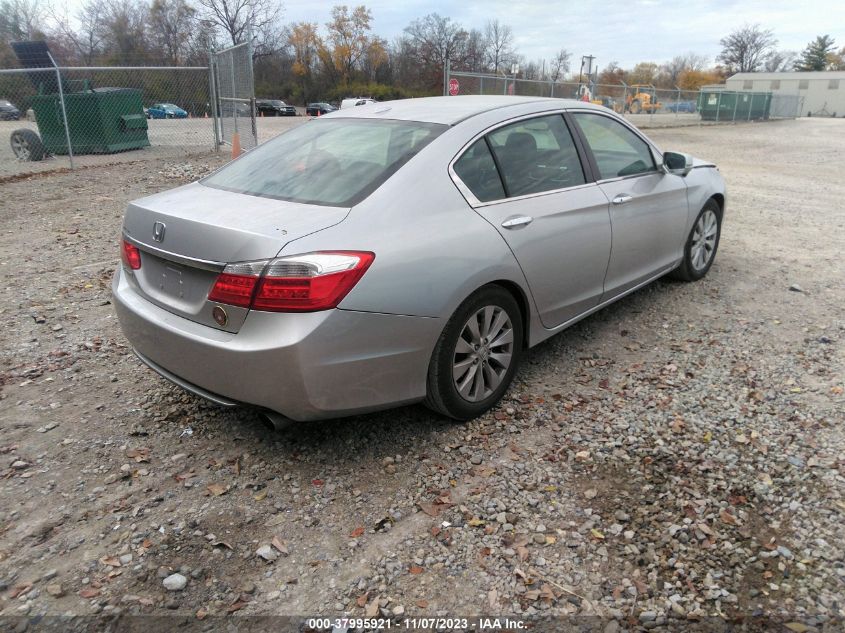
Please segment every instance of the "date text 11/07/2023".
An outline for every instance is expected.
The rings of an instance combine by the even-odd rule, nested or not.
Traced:
[[[527,629],[525,621],[519,619],[504,617],[484,617],[462,618],[436,617],[417,617],[395,620],[388,618],[326,618],[317,617],[307,619],[306,625],[310,630],[319,631],[327,630],[342,631],[361,629],[370,630],[447,631],[455,630],[468,631],[515,631]]]

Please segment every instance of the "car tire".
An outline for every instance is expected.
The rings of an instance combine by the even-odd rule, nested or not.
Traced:
[[[496,404],[508,389],[521,358],[524,326],[520,308],[513,296],[505,289],[496,285],[488,285],[479,290],[462,303],[447,323],[433,351],[428,373],[425,406],[448,417],[463,421],[472,419],[484,413]]]
[[[714,261],[720,240],[722,220],[722,210],[717,201],[711,198],[705,204],[695,219],[685,244],[683,258],[680,265],[671,273],[674,278],[685,281],[697,281],[706,275]]]
[[[638,114],[641,112],[642,108],[641,104],[639,100],[635,100],[631,103],[630,108],[630,113],[633,114]]]
[[[13,131],[10,137],[10,142],[12,150],[18,160],[27,161],[41,161],[44,157],[46,153],[43,143],[39,135],[33,130],[24,128]]]

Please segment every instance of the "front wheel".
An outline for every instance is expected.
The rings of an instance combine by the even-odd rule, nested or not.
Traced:
[[[435,347],[430,364],[427,383],[426,406],[449,417],[459,420],[469,420],[483,414],[500,400],[511,383],[522,352],[523,326],[522,314],[514,297],[502,287],[491,285],[481,289],[463,302],[448,322]]]
[[[694,222],[685,245],[683,259],[679,267],[673,272],[673,276],[684,281],[696,281],[704,277],[712,265],[719,245],[721,229],[722,213],[720,206],[715,200],[710,199],[705,204]]]

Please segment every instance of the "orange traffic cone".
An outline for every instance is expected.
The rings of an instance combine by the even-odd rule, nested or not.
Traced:
[[[232,150],[232,159],[237,158],[241,153],[241,147],[240,142],[239,133],[235,132],[232,136],[232,142],[231,140]]]
[[[317,109],[317,113],[316,115],[318,118],[321,114],[321,110],[319,109]]]

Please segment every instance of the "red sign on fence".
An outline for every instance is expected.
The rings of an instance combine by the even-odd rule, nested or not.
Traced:
[[[458,96],[460,87],[458,80],[452,77],[449,81],[449,96]]]

